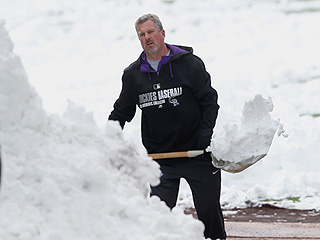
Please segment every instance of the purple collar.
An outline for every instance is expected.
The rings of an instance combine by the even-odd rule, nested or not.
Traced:
[[[188,52],[188,51],[182,49],[176,46],[168,44],[166,44],[167,46],[170,50],[170,52],[168,56],[162,56],[162,57],[159,63],[158,70],[160,69],[162,65],[168,63],[169,60],[175,55],[179,53]],[[147,60],[147,58],[145,52],[143,52],[141,56],[141,66],[140,71],[149,73],[152,72],[156,72],[155,70],[151,68]]]

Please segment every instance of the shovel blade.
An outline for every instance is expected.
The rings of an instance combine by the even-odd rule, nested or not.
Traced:
[[[238,162],[232,162],[224,160],[219,160],[215,157],[213,153],[211,153],[212,163],[214,166],[223,170],[230,173],[237,173],[241,172],[257,162],[258,161],[265,157],[268,154],[263,154],[255,156],[250,157],[246,159],[244,159]]]

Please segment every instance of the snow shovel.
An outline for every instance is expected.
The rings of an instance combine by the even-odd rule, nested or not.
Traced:
[[[255,156],[252,156],[237,162],[235,162],[224,160],[218,160],[211,151],[210,153],[209,151],[212,160],[212,164],[216,167],[230,173],[237,173],[242,171],[249,167],[267,155],[268,154],[263,154]],[[205,151],[203,150],[188,150],[190,151],[177,152],[159,153],[149,154],[150,157],[154,159],[178,158],[183,158],[187,157],[190,158],[198,156],[205,153]]]

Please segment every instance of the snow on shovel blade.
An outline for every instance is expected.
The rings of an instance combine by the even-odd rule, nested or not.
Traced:
[[[271,97],[263,98],[262,95],[258,94],[251,100],[245,102],[242,113],[241,122],[227,122],[224,126],[217,129],[216,130],[211,142],[211,155],[214,166],[231,173],[236,173],[241,172],[266,156],[269,150],[275,135],[278,129],[278,136],[282,136],[286,138],[288,136],[285,132],[282,124],[281,124],[279,119],[273,119],[270,113],[271,113],[274,107]]]

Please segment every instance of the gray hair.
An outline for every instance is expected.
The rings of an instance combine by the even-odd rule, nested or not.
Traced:
[[[148,20],[152,20],[155,24],[155,25],[160,32],[163,28],[162,24],[158,16],[154,14],[149,14],[151,13],[147,14],[146,14],[140,17],[136,20],[135,25],[136,30],[137,30],[137,26],[141,24],[142,24]]]

